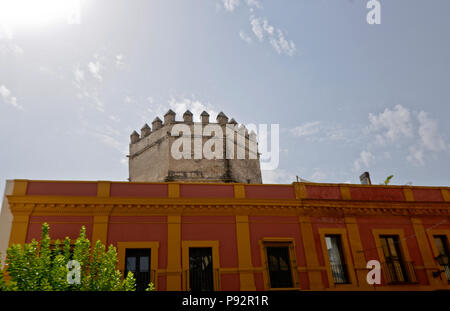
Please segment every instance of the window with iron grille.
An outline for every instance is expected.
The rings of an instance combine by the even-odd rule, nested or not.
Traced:
[[[151,249],[126,249],[125,254],[126,257],[125,262],[125,278],[129,271],[132,272],[136,281],[136,291],[144,291],[149,286],[150,280],[150,267]]]
[[[288,288],[293,287],[293,283],[291,267],[291,262],[289,252],[289,246],[268,246],[265,247],[267,258],[268,268],[269,272],[270,286],[272,288]]]
[[[212,247],[198,247],[196,248],[189,248],[189,286],[190,290],[195,291],[214,291],[213,261],[212,263]]]
[[[443,235],[435,235],[434,237],[434,241],[438,250],[438,255],[446,256],[450,256],[450,255],[447,236]],[[450,281],[450,265],[446,265],[442,266],[446,276],[447,280]]]
[[[333,278],[334,284],[344,284],[349,283],[347,268],[345,262],[345,258],[342,247],[341,239],[341,235],[326,235],[325,238],[327,250]]]
[[[390,284],[410,282],[416,282],[414,267],[412,263],[403,261],[402,254],[400,248],[400,241],[398,235],[394,235],[390,236],[380,236],[381,245],[383,253],[386,261],[382,264],[382,269],[384,269],[387,283]]]

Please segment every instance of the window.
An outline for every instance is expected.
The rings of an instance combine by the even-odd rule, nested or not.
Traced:
[[[212,258],[212,247],[200,247],[198,248],[189,248],[189,288],[193,291],[213,291],[214,289],[213,267]]]
[[[288,246],[267,246],[266,249],[267,260],[269,272],[270,284],[271,288],[286,288],[293,287],[293,282],[292,278],[291,265]]]
[[[450,254],[448,248],[448,243],[447,236],[443,235],[435,235],[434,238],[435,243],[438,251],[438,255],[449,256],[450,256]],[[447,280],[450,281],[450,265],[446,265],[444,266],[443,266]]]
[[[345,264],[345,258],[343,254],[342,246],[341,241],[341,235],[326,235],[325,238],[329,261],[330,262],[331,270],[333,278],[335,284],[344,284],[349,283],[348,278],[347,272],[347,268]]]
[[[401,283],[410,281],[407,274],[407,264],[402,259],[399,244],[400,242],[398,236],[395,235],[391,236],[380,236],[381,245],[383,253],[385,258],[385,262],[383,265],[386,272],[387,282],[390,283]]]
[[[126,249],[125,254],[125,278],[129,271],[133,273],[136,280],[136,291],[144,291],[148,286],[150,282],[150,267],[151,249]]]

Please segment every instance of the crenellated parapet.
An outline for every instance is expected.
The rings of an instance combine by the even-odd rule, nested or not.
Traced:
[[[192,112],[188,110],[183,114],[183,121],[176,121],[176,114],[173,110],[169,109],[164,116],[164,122],[158,117],[155,118],[152,123],[152,128],[146,123],[141,129],[141,134],[138,134],[135,130],[130,136],[130,143],[132,144],[136,143],[142,139],[157,132],[158,130],[167,129],[175,124],[181,124],[192,125],[196,123],[204,125],[213,124],[224,126],[229,125],[234,126],[235,131],[245,133],[245,136],[249,137],[249,133],[244,125],[240,125],[236,122],[234,118],[230,119],[222,112],[217,115],[215,123],[210,123],[209,119],[210,115],[204,110],[200,115],[200,122],[194,122]]]

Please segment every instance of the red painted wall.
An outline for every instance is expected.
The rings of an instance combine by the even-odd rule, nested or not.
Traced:
[[[443,199],[442,194],[440,189],[413,189],[412,192],[413,190],[414,199],[417,201],[443,201]]]
[[[220,185],[184,184],[180,184],[180,197],[189,198],[200,198],[198,197],[207,198],[234,198],[234,189],[233,185]]]
[[[280,186],[276,185],[264,186],[259,186],[245,185],[246,198],[272,199],[295,199],[295,192],[293,186]]]
[[[321,199],[341,199],[341,195],[339,187],[331,186],[316,186],[306,185],[306,190],[308,198]]]
[[[86,236],[90,239],[92,235],[92,231],[93,217],[87,216],[30,216],[29,223],[28,231],[26,241],[27,243],[34,239],[39,240],[41,237],[41,232],[42,224],[46,222],[50,225],[50,229],[49,233],[52,240],[58,239],[63,240],[67,236],[73,240],[79,237],[79,234],[82,226],[86,226]]]
[[[97,196],[97,183],[69,182],[63,182],[65,183],[57,182],[35,182],[31,181],[33,182],[29,182],[27,189],[27,195],[44,195],[67,196]]]
[[[112,183],[110,189],[110,193],[111,197],[168,197],[168,184],[138,184],[116,183]]]
[[[403,201],[405,200],[403,192],[403,189],[399,188],[383,188],[361,187],[349,187],[352,200],[362,200],[360,201],[369,200],[394,201]]]

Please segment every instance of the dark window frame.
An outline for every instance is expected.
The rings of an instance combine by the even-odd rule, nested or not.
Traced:
[[[125,250],[124,275],[125,279],[129,271],[133,272],[134,277],[136,280],[136,291],[144,291],[147,289],[152,278],[151,264],[151,260],[152,248],[126,248]],[[128,258],[136,257],[134,271],[128,269]],[[148,259],[147,267],[147,271],[141,271],[141,266],[142,258],[144,258],[147,257]],[[136,272],[137,269],[140,272]]]
[[[188,247],[189,265],[188,269],[189,273],[188,284],[189,290],[194,291],[214,291],[215,289],[214,267],[213,258],[213,247],[194,247]]]
[[[438,255],[443,255],[450,256],[450,253],[449,240],[446,234],[434,234],[433,237],[433,241],[438,251]],[[443,266],[444,272],[448,282],[450,282],[450,263],[449,265]],[[441,241],[443,249],[442,249],[438,246],[436,240],[438,239]]]
[[[345,254],[343,242],[343,236],[340,234],[324,234],[325,241],[325,245],[327,249],[328,262],[329,262],[333,280],[334,284],[349,284],[351,283],[347,264],[347,260]],[[337,241],[336,245],[338,250],[339,262],[334,262],[328,248],[328,244],[327,239],[333,240]]]
[[[382,263],[382,267],[385,271],[386,282],[389,284],[400,284],[415,283],[417,282],[415,278],[414,266],[412,262],[405,262],[404,255],[399,234],[384,234],[379,236],[381,246],[384,257],[384,262]]]
[[[295,288],[296,280],[294,276],[295,267],[293,267],[293,263],[296,262],[294,257],[292,253],[293,249],[293,242],[270,242],[266,241],[263,248],[264,254],[266,261],[266,266],[268,277],[268,282],[269,288],[273,289],[286,288]],[[280,251],[280,249],[284,249],[284,257],[288,259],[283,261],[287,268],[287,271],[283,271],[280,263],[279,256],[276,260],[272,260],[272,266],[269,251]],[[270,268],[274,268],[274,262],[278,265],[278,271]],[[288,278],[284,282],[279,279],[283,279],[283,275]],[[280,252],[278,255],[282,255]]]

